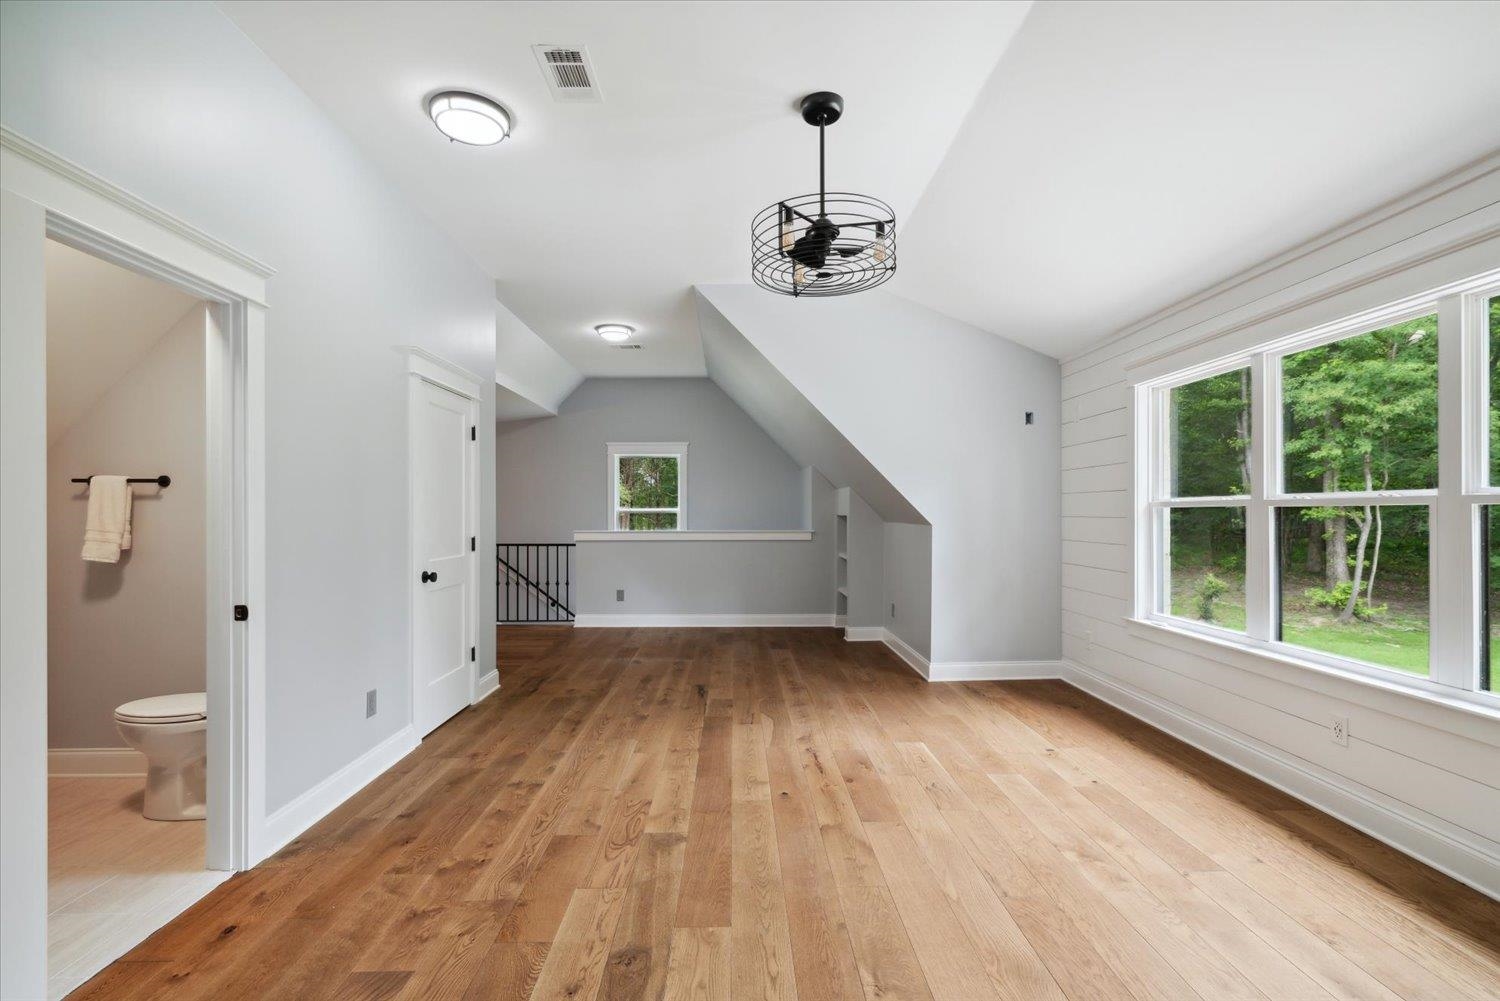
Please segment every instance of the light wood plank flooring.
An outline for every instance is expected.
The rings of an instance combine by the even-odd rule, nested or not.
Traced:
[[[925,684],[878,644],[847,644],[835,630],[577,630],[533,627],[502,632],[502,692],[444,725],[410,756],[265,865],[234,878],[86,985],[79,998],[513,998],[934,999],[1439,999],[1500,997],[1500,905],[1060,683]]]
[[[49,863],[48,946],[49,998],[63,997],[226,879],[229,874],[204,871],[204,823],[151,821],[141,815],[144,777],[55,777],[49,779],[48,859]]]

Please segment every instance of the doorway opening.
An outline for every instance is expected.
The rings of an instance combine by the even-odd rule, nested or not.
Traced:
[[[223,353],[223,306],[183,288],[49,237],[44,244],[47,382],[47,527],[48,995],[60,998],[226,878],[228,866],[209,867],[209,740],[221,722],[208,714],[209,638],[208,613],[208,520],[210,359]]]

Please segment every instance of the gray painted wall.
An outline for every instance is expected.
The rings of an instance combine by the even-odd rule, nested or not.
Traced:
[[[48,747],[124,747],[113,722],[113,710],[122,703],[143,697],[205,690],[205,345],[209,322],[206,307],[198,305],[183,317],[107,392],[53,443],[48,453]],[[165,472],[174,478],[171,487],[134,486],[133,545],[115,565],[84,561],[80,557],[87,505],[87,489],[68,480],[93,472],[133,475]]]
[[[266,808],[273,812],[403,728],[408,717],[410,616],[406,541],[407,379],[397,345],[415,343],[474,373],[487,386],[493,386],[495,325],[493,281],[393,187],[292,81],[211,4],[116,3],[80,5],[6,3],[0,7],[0,122],[271,266],[267,328],[266,542],[268,607],[255,611],[266,625]],[[480,407],[481,511],[493,506],[493,396],[487,390]],[[494,663],[493,630],[478,630],[478,663]],[[492,615],[493,591],[482,587],[474,597],[479,622]],[[41,486],[44,470],[6,469],[6,475]],[[380,713],[364,718],[364,691],[378,688]],[[162,113],[185,102],[213,115]],[[492,549],[492,525],[481,526],[480,552]]]
[[[580,542],[577,553],[578,611],[583,614],[832,614],[834,607],[834,489],[815,469],[811,474],[812,541],[653,542]],[[616,601],[616,589],[625,589],[625,602]]]
[[[932,647],[932,526],[886,523],[884,529],[885,606],[882,611],[885,627],[923,656],[930,659]]]
[[[931,523],[931,659],[938,663],[1054,660],[1060,656],[1060,368],[1056,360],[882,290],[856,296],[797,301],[745,285],[697,286],[699,293]],[[1023,423],[1027,410],[1035,414],[1034,424]]]
[[[498,539],[505,542],[567,542],[576,530],[609,529],[607,442],[688,441],[687,527],[699,530],[803,528],[802,469],[714,383],[705,378],[663,378],[659,379],[587,379],[563,402],[556,417],[497,423],[495,443]]]

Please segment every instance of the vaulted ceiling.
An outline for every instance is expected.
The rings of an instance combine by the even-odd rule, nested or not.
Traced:
[[[801,94],[826,87],[845,94],[848,113],[829,133],[829,186],[886,198],[900,218],[900,271],[887,289],[1058,358],[1500,146],[1500,4],[1492,3],[866,3],[387,3],[362,5],[356,18],[345,3],[226,0],[220,5],[435,220],[496,278],[500,297],[517,318],[585,375],[701,375],[705,368],[690,288],[697,283],[748,282],[748,220],[776,198],[816,189],[816,138],[793,110]],[[423,97],[448,87],[484,91],[515,112],[514,137],[494,148],[449,145],[423,114]],[[554,102],[530,47],[537,43],[587,46],[604,99],[591,105]],[[636,324],[643,350],[620,351],[594,337],[591,326],[608,320]]]

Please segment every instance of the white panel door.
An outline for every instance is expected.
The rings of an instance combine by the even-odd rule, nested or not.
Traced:
[[[415,377],[412,397],[413,555],[415,585],[413,635],[414,720],[419,736],[424,736],[469,704],[474,633],[471,537],[474,533],[473,491],[472,404],[468,399]]]

